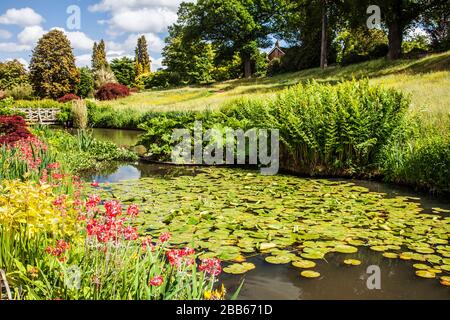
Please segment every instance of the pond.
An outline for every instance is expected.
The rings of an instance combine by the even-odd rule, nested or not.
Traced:
[[[135,202],[142,209],[138,223],[141,232],[156,236],[165,230],[172,233],[171,243],[175,246],[191,246],[203,253],[202,257],[220,257],[223,261],[224,271],[219,279],[231,293],[245,280],[239,299],[450,299],[450,287],[440,284],[440,278],[450,276],[450,247],[447,240],[450,233],[450,205],[447,200],[434,198],[382,183],[339,179],[308,179],[285,175],[261,176],[257,171],[221,168],[164,166],[155,164],[135,163],[122,165],[114,173],[94,175],[88,178],[101,182],[101,189],[91,190],[106,199],[116,197],[126,204]],[[381,288],[369,289],[368,282],[373,283],[373,267]],[[301,276],[302,271],[315,271],[302,274],[318,276],[314,279]],[[417,270],[422,277],[416,276]]]

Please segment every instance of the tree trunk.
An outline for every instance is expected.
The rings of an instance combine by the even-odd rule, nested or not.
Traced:
[[[328,25],[328,20],[326,2],[325,0],[322,4],[323,5],[322,12],[322,28],[321,47],[320,66],[322,69],[327,68],[328,60],[327,62],[328,50],[328,31],[327,33]]]
[[[252,76],[251,63],[251,57],[249,56],[245,56],[244,59],[244,77],[246,78],[250,78]]]
[[[388,26],[389,31],[388,34],[389,45],[388,58],[390,60],[395,60],[400,58],[402,54],[402,49],[403,33],[403,29],[400,23],[397,19],[394,19]]]

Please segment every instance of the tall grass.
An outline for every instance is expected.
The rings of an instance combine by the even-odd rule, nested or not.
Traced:
[[[83,129],[87,127],[88,121],[88,113],[86,103],[82,100],[75,100],[70,103],[72,103],[71,110],[73,121],[73,125],[76,129],[77,128]]]

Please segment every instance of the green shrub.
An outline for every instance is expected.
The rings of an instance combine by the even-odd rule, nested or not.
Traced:
[[[17,108],[52,108],[59,109],[63,108],[64,104],[54,100],[48,99],[43,99],[41,100],[21,100],[15,101],[14,107]]]
[[[31,85],[29,83],[25,82],[25,83],[18,84],[14,86],[10,89],[6,90],[6,94],[10,97],[14,98],[16,100],[29,100],[33,98],[33,89]]]
[[[421,117],[414,114],[402,122],[398,127],[383,151],[381,159],[383,173],[386,181],[409,185],[421,189],[443,194],[450,194],[450,116],[447,125],[449,130],[447,134],[429,127],[423,124]]]
[[[89,126],[99,128],[109,128],[132,129],[136,129],[142,121],[143,113],[137,111],[133,109],[116,109],[109,106],[98,106],[92,102],[87,102],[88,114],[88,120]]]
[[[84,67],[79,69],[80,75],[80,82],[77,87],[77,93],[80,97],[85,98],[92,96],[93,96],[94,86],[94,79],[92,73],[88,67]]]
[[[218,125],[247,130],[253,128],[279,129],[283,153],[281,165],[300,173],[312,175],[320,174],[346,176],[369,175],[378,171],[377,161],[380,152],[403,117],[409,105],[408,99],[398,91],[369,86],[368,81],[349,81],[334,86],[319,84],[315,82],[296,86],[284,91],[272,100],[241,99],[233,102],[223,108],[218,112],[187,113],[183,115],[171,113],[162,113],[149,117],[140,127],[148,132],[142,136],[140,143],[165,159],[171,154],[170,135],[175,128],[193,128],[193,120],[201,120],[204,130]]]

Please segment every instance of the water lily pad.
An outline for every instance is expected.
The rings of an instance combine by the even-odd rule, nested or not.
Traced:
[[[412,266],[416,269],[422,270],[426,270],[430,268],[430,266],[423,264],[415,264]]]
[[[359,250],[357,248],[349,245],[339,245],[334,248],[334,251],[341,253],[355,253]]]
[[[300,273],[301,275],[302,276],[306,278],[315,278],[320,277],[320,273],[315,271],[309,270],[305,270]]]
[[[273,248],[275,248],[277,245],[273,243],[261,243],[259,247],[259,250],[263,251],[266,250]]]
[[[348,259],[344,260],[344,263],[348,265],[357,266],[361,264],[361,261],[356,259]]]
[[[296,267],[305,269],[312,268],[316,266],[316,263],[312,261],[306,260],[298,260],[300,261],[295,261],[291,264]]]
[[[234,274],[242,274],[254,269],[255,269],[255,265],[252,263],[245,262],[241,264],[238,263],[229,265],[229,266],[223,268],[223,270],[225,273]]]
[[[415,272],[417,276],[424,278],[428,278],[431,279],[436,277],[436,274],[432,272],[430,272],[426,270],[419,270]]]
[[[398,254],[397,253],[387,252],[383,252],[383,254],[382,255],[387,258],[391,259],[395,259],[398,258]]]
[[[440,268],[445,271],[450,272],[450,265],[441,265]]]
[[[373,246],[369,248],[374,251],[381,252],[388,250],[389,248],[388,246],[384,246],[381,245],[377,246]]]
[[[272,264],[285,264],[291,262],[291,257],[285,255],[281,255],[279,256],[269,256],[265,258],[265,261]]]

